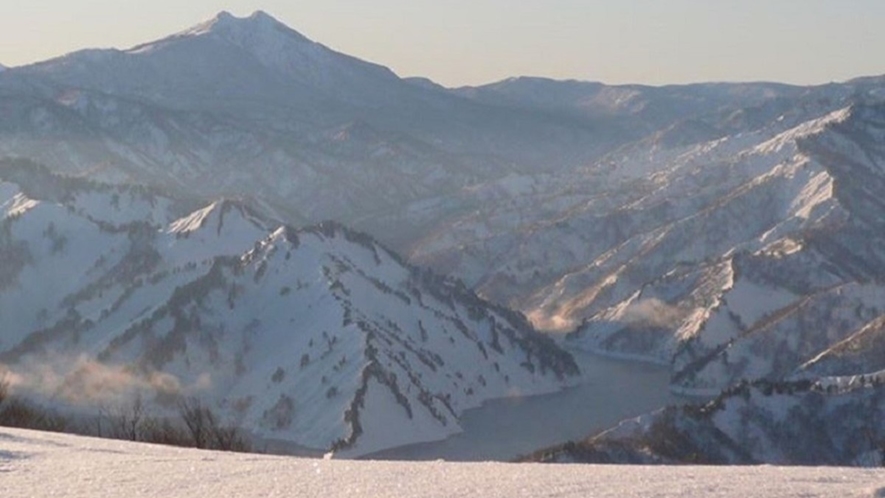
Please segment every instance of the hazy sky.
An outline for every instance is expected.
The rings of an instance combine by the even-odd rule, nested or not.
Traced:
[[[796,83],[820,83],[885,72],[885,0],[322,0],[0,0],[0,62],[10,67],[48,58],[86,47],[127,47],[177,32],[225,10],[241,17],[261,8],[307,36],[340,51],[390,67],[402,76],[423,75],[449,86],[486,83],[517,74],[604,81],[610,83],[636,82],[654,84],[711,81],[773,80]]]

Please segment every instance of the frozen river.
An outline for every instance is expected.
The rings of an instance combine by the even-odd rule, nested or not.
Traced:
[[[370,459],[434,460],[439,459],[458,461],[508,460],[541,448],[572,440],[580,439],[598,431],[611,427],[621,420],[642,414],[668,404],[685,402],[684,398],[673,396],[668,389],[669,370],[665,367],[610,359],[590,354],[573,352],[583,371],[583,380],[580,385],[557,393],[539,396],[493,400],[478,408],[466,411],[461,419],[464,432],[442,441],[416,444],[383,451],[366,457]]]

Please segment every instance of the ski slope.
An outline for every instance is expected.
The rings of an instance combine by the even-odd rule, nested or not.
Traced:
[[[247,454],[231,454],[0,428],[0,496],[7,498],[34,496],[96,497],[113,496],[166,497],[189,496],[227,496],[248,497],[291,496],[358,497],[471,496],[494,497],[550,497],[554,496],[635,497],[753,496],[802,497],[821,496],[868,497],[885,495],[885,471],[839,468],[727,467],[644,467],[434,462],[424,463],[318,460]]]

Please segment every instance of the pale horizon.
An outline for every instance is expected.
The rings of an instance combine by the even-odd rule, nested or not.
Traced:
[[[125,49],[179,32],[226,11],[241,18],[261,9],[311,39],[340,52],[389,67],[401,77],[424,77],[448,87],[480,85],[520,76],[624,84],[664,85],[709,82],[773,82],[800,85],[815,85],[885,74],[885,64],[868,55],[885,51],[885,31],[878,28],[885,15],[885,3],[872,0],[846,0],[838,3],[821,0],[770,2],[752,0],[731,6],[711,5],[701,0],[674,0],[665,4],[651,0],[636,0],[626,6],[614,2],[566,0],[515,5],[499,0],[437,2],[390,0],[354,5],[341,1],[227,1],[195,0],[184,5],[162,0],[145,4],[123,1],[100,0],[96,2],[35,0],[8,7],[0,22],[0,63],[9,67],[31,64],[91,47]]]

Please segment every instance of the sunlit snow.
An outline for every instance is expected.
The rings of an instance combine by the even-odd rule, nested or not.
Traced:
[[[168,497],[215,496],[257,497],[280,496],[369,497],[450,497],[454,496],[509,497],[657,497],[728,496],[743,497],[881,496],[885,489],[885,471],[840,468],[724,467],[641,467],[486,463],[407,462],[364,462],[302,459],[261,455],[222,453],[16,430],[0,428],[0,496],[7,498],[39,496],[97,497],[112,496]]]

